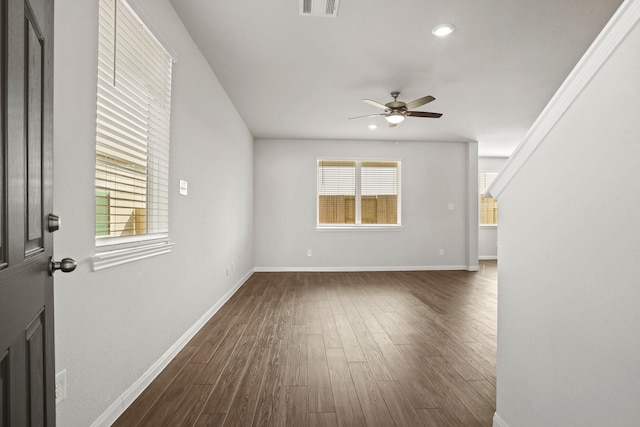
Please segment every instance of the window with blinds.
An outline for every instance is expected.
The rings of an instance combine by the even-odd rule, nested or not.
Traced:
[[[341,160],[318,160],[317,165],[317,226],[330,225],[400,225],[400,161],[363,161]]]
[[[99,27],[95,195],[96,245],[112,244],[115,238],[125,237],[124,241],[166,237],[168,233],[168,201],[169,139],[172,58],[124,0],[99,0]]]
[[[480,199],[480,225],[497,225],[498,208],[497,203],[492,197],[485,197],[484,193],[491,184],[497,175],[497,173],[493,173],[481,172],[479,175]]]

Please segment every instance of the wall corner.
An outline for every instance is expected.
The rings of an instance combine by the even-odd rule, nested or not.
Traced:
[[[479,268],[478,260],[479,224],[478,162],[478,141],[470,141],[467,144],[467,210],[466,226],[467,236],[467,263],[469,271],[477,271]]]

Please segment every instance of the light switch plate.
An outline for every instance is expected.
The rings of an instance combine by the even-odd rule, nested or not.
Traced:
[[[179,182],[179,194],[181,195],[185,195],[185,197],[188,193],[188,185],[187,181],[181,180]]]

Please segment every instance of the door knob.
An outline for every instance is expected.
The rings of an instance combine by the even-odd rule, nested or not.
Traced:
[[[56,270],[60,270],[65,273],[71,272],[75,270],[77,266],[77,262],[71,258],[64,258],[60,261],[54,261],[52,258],[50,261],[50,267],[49,265],[50,273],[53,274]]]

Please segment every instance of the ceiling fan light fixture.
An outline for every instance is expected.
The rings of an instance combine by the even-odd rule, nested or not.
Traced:
[[[441,23],[443,24],[436,25],[432,30],[432,34],[433,34],[438,37],[445,37],[449,35],[454,31],[455,27],[453,24],[447,23]]]
[[[388,122],[394,124],[398,124],[402,122],[405,118],[405,116],[401,113],[397,112],[393,112],[384,117]]]

